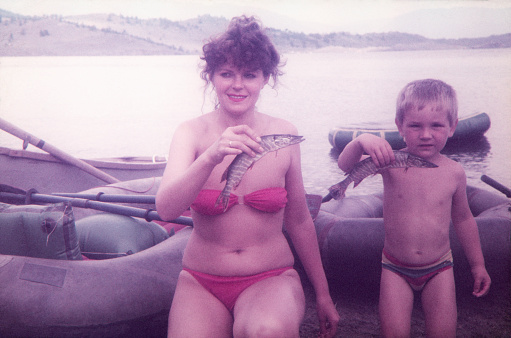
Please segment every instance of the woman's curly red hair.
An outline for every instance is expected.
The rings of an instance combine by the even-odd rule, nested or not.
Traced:
[[[219,36],[213,38],[203,46],[203,54],[201,58],[205,63],[201,72],[201,78],[208,84],[209,84],[217,68],[227,63],[240,69],[261,70],[266,78],[271,77],[276,85],[278,76],[283,74],[279,69],[280,60],[280,56],[270,39],[266,34],[258,20],[253,17],[240,16],[232,19],[226,31]]]

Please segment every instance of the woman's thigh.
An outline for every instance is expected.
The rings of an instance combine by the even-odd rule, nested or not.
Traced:
[[[233,320],[231,315],[224,305],[220,301],[201,285],[187,271],[181,271],[174,295],[169,317],[168,337],[228,337],[232,336],[232,326]]]
[[[234,308],[234,336],[287,336],[298,335],[300,325],[304,315],[305,309],[305,298],[299,275],[293,268],[277,276],[267,278],[252,285],[241,293]]]

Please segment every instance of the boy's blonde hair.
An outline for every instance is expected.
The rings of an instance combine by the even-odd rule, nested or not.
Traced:
[[[436,110],[446,110],[448,114],[448,119],[451,126],[454,124],[458,117],[458,106],[456,92],[451,86],[439,80],[433,79],[425,79],[411,82],[404,87],[398,95],[396,109],[396,120],[400,123],[402,123],[406,112],[416,109],[417,110],[421,110],[425,105],[436,102],[437,105]]]

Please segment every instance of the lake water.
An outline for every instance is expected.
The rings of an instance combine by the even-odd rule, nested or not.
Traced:
[[[336,163],[337,153],[332,150],[327,137],[330,128],[352,124],[393,126],[396,95],[407,82],[423,78],[438,78],[452,85],[458,92],[460,117],[479,112],[489,113],[492,124],[481,147],[450,152],[449,156],[461,162],[467,173],[469,184],[490,190],[494,190],[479,180],[484,173],[511,188],[511,171],[509,167],[511,155],[511,49],[469,50],[378,52],[352,51],[336,53],[309,53],[283,55],[286,61],[285,72],[276,90],[269,88],[263,90],[258,107],[260,111],[287,119],[295,123],[306,141],[301,144],[304,181],[307,192],[325,195],[329,186],[344,178]],[[211,110],[213,98],[208,93],[204,99],[203,81],[199,78],[199,56],[143,56],[135,57],[0,57],[0,116],[28,132],[65,151],[82,158],[141,155],[166,155],[175,127],[181,122]],[[347,194],[367,194],[382,188],[381,179],[377,176],[366,180],[356,189],[349,189]],[[0,130],[0,145],[21,148],[20,140]]]

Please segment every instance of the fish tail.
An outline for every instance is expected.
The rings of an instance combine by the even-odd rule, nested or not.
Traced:
[[[344,198],[345,196],[346,187],[345,187],[339,183],[334,185],[329,188],[329,194],[336,200],[338,200]]]

